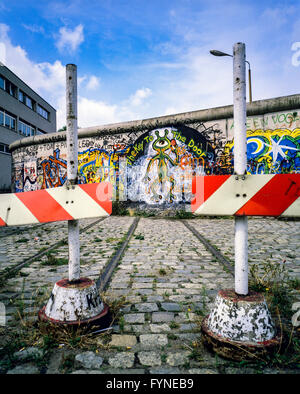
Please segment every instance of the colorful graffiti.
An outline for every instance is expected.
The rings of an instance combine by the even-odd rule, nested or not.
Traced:
[[[159,203],[169,203],[178,202],[183,200],[188,201],[191,194],[191,181],[193,175],[203,173],[207,161],[209,157],[213,157],[214,152],[209,141],[194,129],[184,126],[177,129],[172,127],[154,130],[145,133],[134,143],[127,156],[128,199],[132,201],[144,201],[150,204]]]
[[[78,177],[79,183],[93,183],[105,181],[115,183],[116,170],[118,169],[119,165],[119,161],[120,157],[126,157],[126,153],[129,148],[124,147],[120,147],[121,149],[108,152],[106,150],[97,148],[90,148],[78,154]]]
[[[232,119],[206,124],[202,123],[158,128],[144,131],[93,137],[80,139],[78,159],[78,183],[92,183],[106,181],[113,185],[114,199],[127,200],[152,204],[171,204],[190,201],[192,179],[194,175],[209,175],[232,174],[234,161],[234,142],[231,130]],[[270,173],[300,173],[300,131],[298,118],[293,116],[294,129],[269,127],[266,131],[262,128],[247,130],[247,140],[248,174]],[[14,153],[13,168],[13,182],[16,192],[35,190],[61,186],[66,182],[67,176],[66,143],[55,143],[30,147]],[[284,117],[280,114],[269,114],[267,118],[263,117],[265,123],[284,121],[291,123],[289,113]]]
[[[61,157],[60,149],[54,149],[53,155],[51,155],[47,158],[39,161],[38,168],[39,175],[38,180],[39,185],[40,183],[40,189],[42,189],[62,186],[65,182],[67,178],[67,161]]]
[[[37,189],[37,185],[36,183],[37,177],[37,173],[36,162],[35,160],[24,163],[24,172],[23,176],[24,180],[23,191],[33,191]]]
[[[247,131],[247,149],[248,165],[247,172],[253,174],[259,174],[263,173],[267,174],[272,173],[300,173],[300,127],[292,131],[287,129],[263,130]],[[234,141],[226,143],[225,150],[225,155],[234,155]]]

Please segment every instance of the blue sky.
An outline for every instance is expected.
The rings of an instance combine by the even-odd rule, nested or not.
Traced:
[[[173,0],[93,0],[53,1],[12,0],[0,2],[0,55],[2,61],[57,109],[58,128],[65,124],[65,64],[77,63],[79,92],[78,120],[79,126],[85,127],[144,118],[232,104],[232,59],[228,57],[218,58],[209,54],[209,49],[217,49],[230,53],[235,42],[244,42],[252,70],[253,100],[299,93],[300,51],[300,5],[298,1],[273,1]]]

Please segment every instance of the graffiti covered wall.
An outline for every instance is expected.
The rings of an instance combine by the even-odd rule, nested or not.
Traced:
[[[102,135],[98,133],[89,137],[81,137],[79,132],[78,175],[78,183],[86,183],[108,181],[114,185],[115,198],[152,204],[189,202],[191,198],[191,181],[194,174],[229,174],[233,172],[234,145],[233,135],[234,127],[232,118],[224,119],[184,123],[140,130]],[[269,173],[300,173],[300,110],[292,110],[247,117],[247,147],[248,165],[247,172],[252,174]],[[17,147],[13,152],[13,182],[15,192],[34,190],[61,186],[67,181],[66,141],[54,141]]]

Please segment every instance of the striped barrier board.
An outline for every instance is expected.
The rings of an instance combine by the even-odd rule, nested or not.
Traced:
[[[88,218],[109,216],[112,211],[112,184],[105,182],[99,183],[85,184],[52,188],[26,192],[5,194],[0,194],[0,226],[10,226],[43,223],[56,221],[73,220]]]
[[[193,178],[192,188],[192,192],[195,196],[191,202],[191,209],[194,214],[198,215],[245,216],[280,216],[295,217],[300,216],[300,174],[259,174],[257,175],[246,175],[242,176],[232,175],[223,175],[197,176]]]

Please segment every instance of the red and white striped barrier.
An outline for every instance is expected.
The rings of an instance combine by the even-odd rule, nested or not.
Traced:
[[[300,216],[300,174],[264,174],[260,175],[248,175],[240,176],[232,175],[198,176],[193,179],[192,192],[195,196],[191,203],[192,212],[197,215],[230,216],[284,216],[295,217]]]
[[[67,187],[66,185],[60,187],[20,193],[0,194],[0,226],[7,226],[22,225],[51,222],[55,221],[74,220],[86,218],[109,216],[112,210],[112,184],[105,182],[99,183],[75,185]]]

